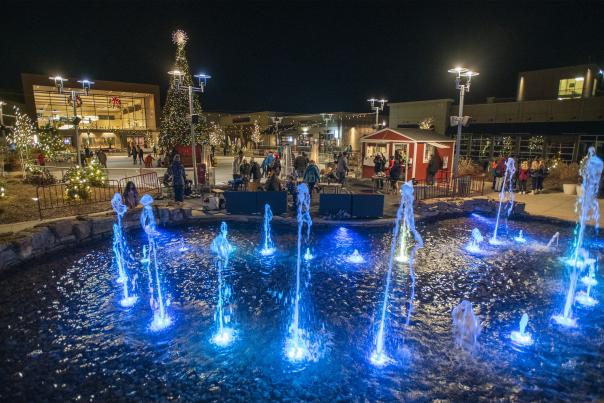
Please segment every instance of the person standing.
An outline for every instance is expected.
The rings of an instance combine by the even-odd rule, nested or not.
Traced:
[[[343,186],[345,185],[346,177],[348,170],[349,170],[347,158],[347,154],[345,151],[338,159],[336,171],[336,175],[339,183]]]
[[[172,163],[169,169],[172,178],[172,182],[174,189],[174,195],[175,201],[180,203],[184,201],[184,190],[186,179],[186,173],[184,167],[181,162],[181,158],[179,154],[175,154]]]
[[[138,152],[136,146],[133,142],[132,149],[132,155],[131,153],[133,160],[133,164],[136,165],[138,157]]]
[[[128,140],[127,145],[127,156],[130,157],[131,155],[131,144]]]
[[[533,195],[538,193],[539,185],[539,178],[540,174],[539,169],[539,163],[536,159],[532,161],[531,166],[529,171],[531,179],[532,191]]]
[[[381,176],[383,175],[384,167],[385,162],[380,154],[376,154],[373,161],[374,163],[374,172],[375,176]],[[376,187],[379,189],[383,189],[383,185],[384,181],[382,179],[378,179],[377,182]]]
[[[138,148],[138,152],[139,164],[142,165],[144,161],[144,154],[143,149],[139,144]]]
[[[258,163],[255,161],[254,157],[251,157],[250,168],[250,182],[248,187],[250,191],[256,191],[259,183],[260,183],[261,173],[260,167]]]
[[[303,175],[303,179],[307,184],[309,190],[309,194],[310,194],[312,198],[312,192],[314,187],[320,180],[320,172],[314,160],[311,160],[308,165]]]
[[[529,174],[529,168],[528,161],[522,161],[520,168],[518,172],[519,190],[520,194],[526,194],[527,184],[528,179],[530,175]]]
[[[436,174],[441,167],[441,162],[440,158],[436,152],[434,152],[431,156],[428,164],[427,171],[427,180],[428,184],[432,184],[434,183],[434,179]]]
[[[391,190],[396,191],[397,187],[397,183],[400,178],[401,172],[401,164],[399,160],[395,161],[391,169],[390,170],[389,175],[391,186]]]
[[[278,177],[280,176],[281,170],[281,162],[279,156],[280,155],[275,155],[272,164],[272,170],[274,174]]]
[[[538,165],[539,174],[537,188],[539,192],[539,193],[543,192],[543,186],[544,180],[548,173],[544,160],[539,160],[539,167]]]
[[[239,151],[238,155],[235,156],[232,165],[232,170],[233,180],[234,180],[240,177],[240,167],[243,161],[243,151]]]
[[[305,152],[303,152],[295,158],[294,163],[294,167],[298,177],[303,177],[305,171],[308,164],[308,159]]]

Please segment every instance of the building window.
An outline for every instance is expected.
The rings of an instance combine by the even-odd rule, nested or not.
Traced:
[[[561,79],[559,83],[558,99],[564,99],[579,98],[582,96],[584,81],[584,77],[574,77],[576,78]]]
[[[430,144],[426,143],[425,142],[424,149],[423,163],[428,163],[430,159],[430,158],[436,151],[434,146]]]

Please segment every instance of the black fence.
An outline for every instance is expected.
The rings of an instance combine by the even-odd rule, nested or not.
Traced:
[[[418,180],[414,181],[414,196],[416,201],[437,198],[466,197],[484,195],[485,176],[475,176],[467,175],[451,179],[443,178],[439,180],[430,181],[424,180]]]

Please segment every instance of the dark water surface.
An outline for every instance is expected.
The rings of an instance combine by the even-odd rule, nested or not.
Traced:
[[[295,283],[295,229],[274,225],[273,234],[278,254],[262,258],[257,251],[262,236],[258,227],[233,223],[229,227],[229,239],[235,247],[226,279],[231,286],[236,340],[229,348],[219,348],[208,342],[213,331],[217,277],[209,247],[219,225],[163,230],[159,246],[165,287],[173,304],[168,308],[175,324],[161,334],[148,331],[151,316],[145,287],[139,287],[139,303],[129,310],[119,306],[121,287],[115,283],[110,240],[5,274],[0,281],[0,399],[9,401],[70,400],[233,400],[252,401],[276,399],[311,400],[416,400],[448,399],[463,401],[503,399],[584,401],[604,397],[604,319],[602,303],[591,309],[573,308],[580,327],[564,330],[550,323],[550,316],[561,311],[568,276],[558,258],[569,245],[573,228],[538,222],[510,223],[509,238],[522,228],[530,244],[486,247],[488,254],[473,257],[463,249],[474,226],[485,235],[493,229],[489,219],[468,217],[419,226],[426,245],[417,253],[415,299],[409,327],[405,327],[410,287],[408,266],[397,264],[393,273],[386,350],[397,362],[384,368],[375,368],[368,361],[383,293],[391,228],[375,229],[334,227],[313,229],[310,244],[315,260],[303,263],[302,326],[318,341],[316,360],[295,366],[284,359],[285,334],[291,315],[292,290]],[[473,352],[458,349],[451,335],[451,310],[464,299],[471,301],[484,326]],[[510,344],[509,333],[517,328],[523,311],[530,316],[528,329],[536,340],[533,346],[521,349]],[[558,252],[533,249],[530,245],[545,244],[556,230],[562,233]],[[129,245],[140,259],[144,239],[139,233],[129,234]],[[344,259],[356,249],[367,259],[365,264],[353,265]],[[598,300],[604,281],[599,273],[593,295]],[[592,250],[603,250],[604,243],[591,242]],[[139,266],[140,285],[146,285],[146,276]],[[180,253],[181,237],[190,249]]]

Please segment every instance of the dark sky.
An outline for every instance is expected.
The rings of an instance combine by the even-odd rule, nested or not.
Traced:
[[[267,2],[247,3],[192,1],[145,1],[13,2],[4,0],[0,30],[0,88],[21,90],[20,72],[85,76],[92,79],[156,83],[165,88],[174,55],[171,31],[180,27],[189,34],[188,57],[192,71],[203,71],[213,76],[201,103],[206,110],[272,110],[293,112],[368,111],[366,99],[371,96],[382,96],[394,101],[455,97],[454,82],[446,71],[459,62],[482,73],[474,82],[469,101],[481,101],[487,96],[514,97],[517,72],[524,70],[604,61],[604,2],[447,2],[303,2]]]

